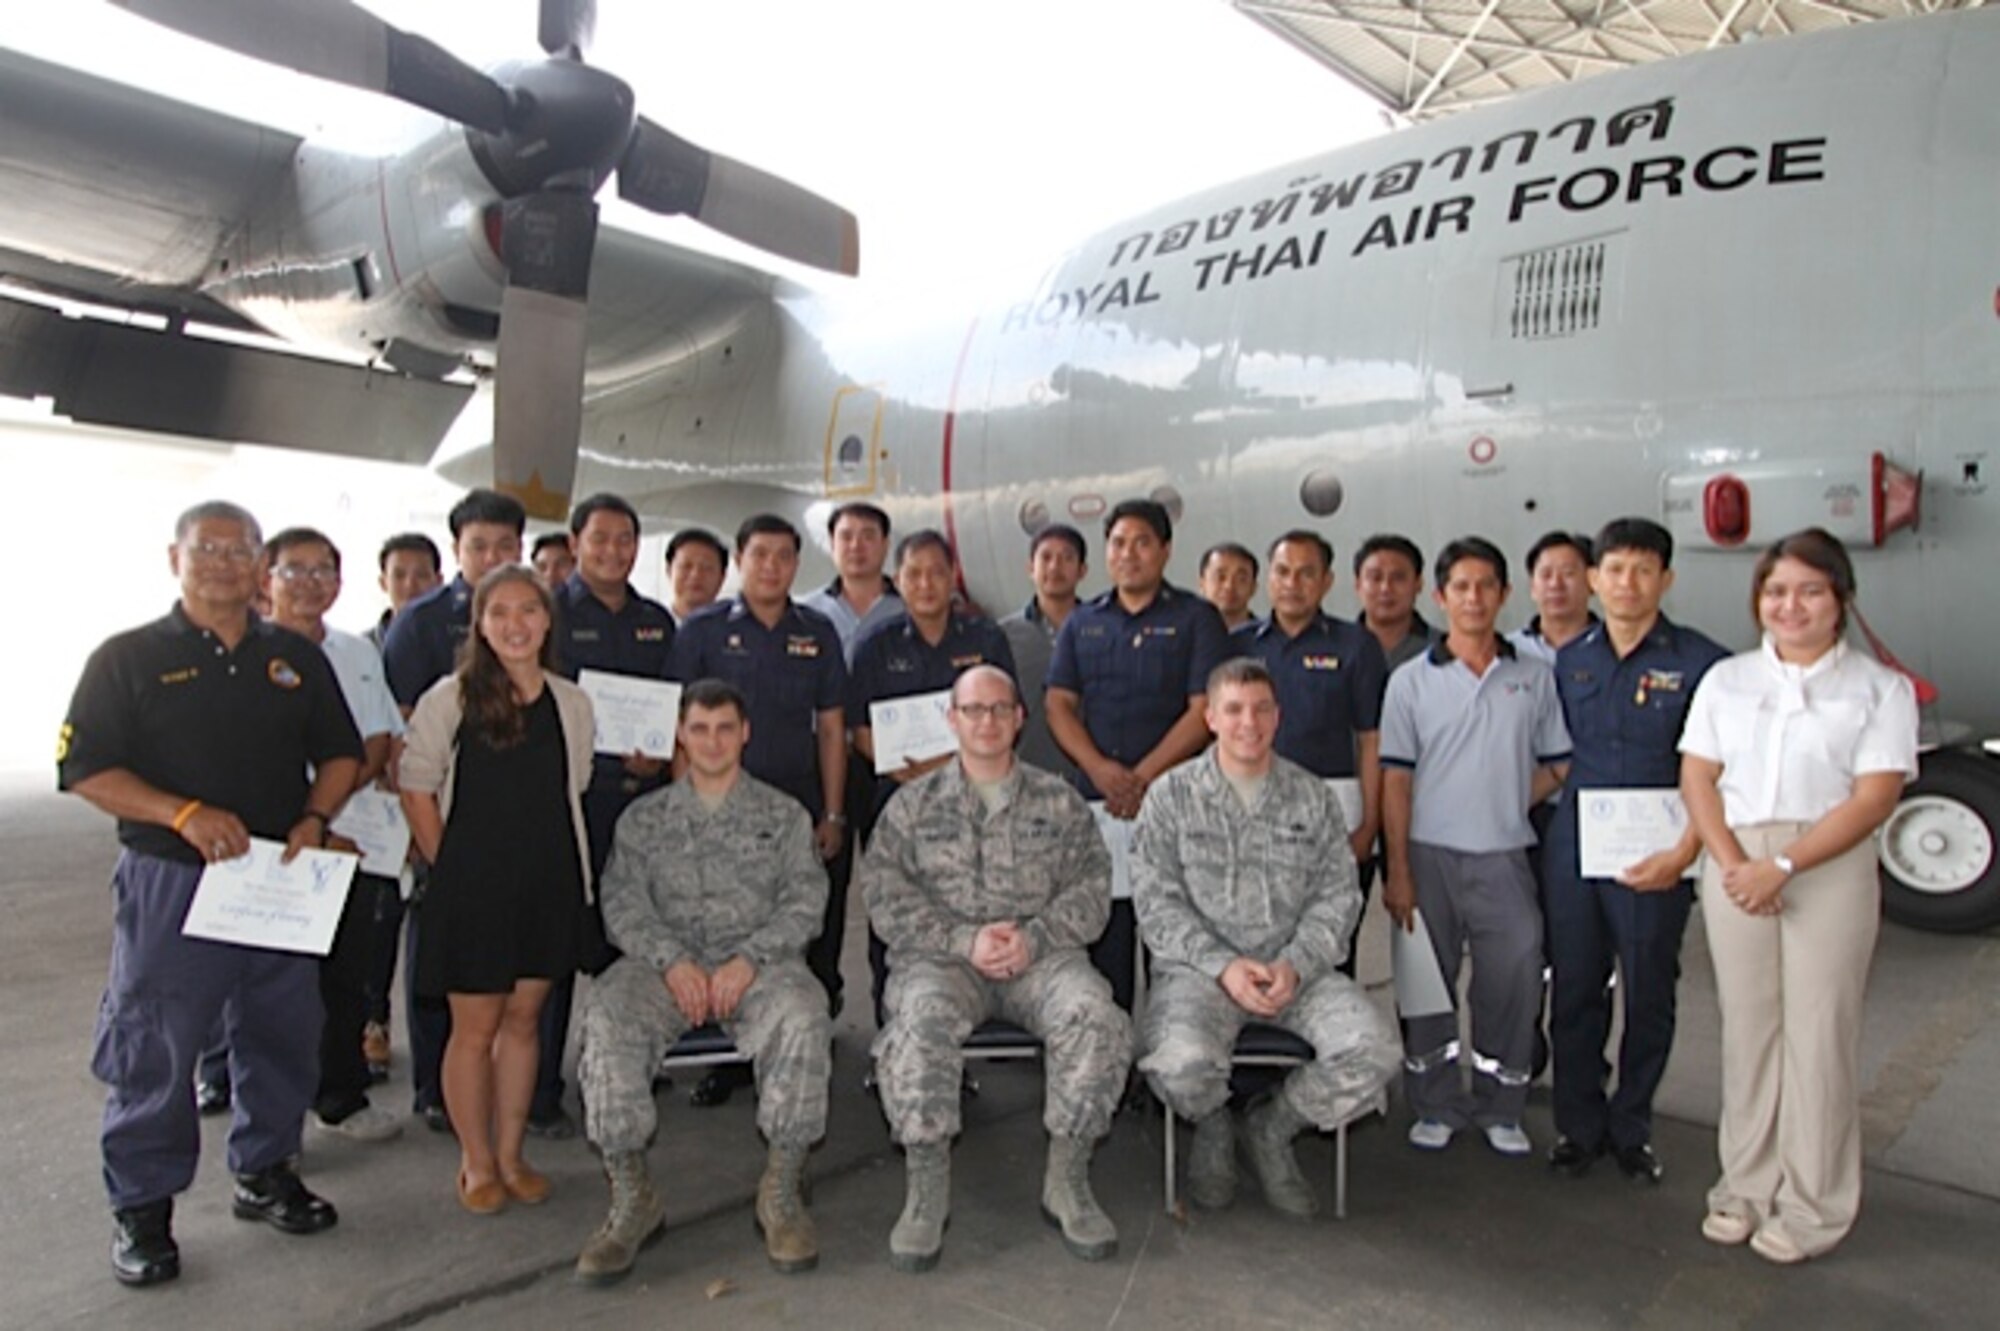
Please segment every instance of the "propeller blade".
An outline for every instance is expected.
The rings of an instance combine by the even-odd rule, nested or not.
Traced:
[[[253,58],[357,89],[384,94],[494,135],[505,132],[509,96],[498,83],[428,40],[397,29],[349,0],[259,0],[248,4],[235,0],[112,0],[134,14],[191,37]]]
[[[538,40],[543,50],[550,55],[582,60],[591,42],[596,22],[596,0],[541,0],[539,8]]]
[[[852,276],[858,272],[858,225],[852,213],[809,191],[756,168],[702,148],[641,117],[617,171],[620,197],[657,213],[688,216],[721,233],[765,251],[821,269]]]
[[[564,192],[543,192],[505,202],[502,213],[501,255],[509,271],[509,286],[503,295],[495,377],[494,484],[521,501],[532,516],[557,521],[567,518],[576,469],[586,348],[587,284],[597,225],[597,206],[588,196]]]

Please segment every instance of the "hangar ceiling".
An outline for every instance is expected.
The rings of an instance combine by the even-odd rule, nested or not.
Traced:
[[[1408,120],[1428,120],[1534,88],[1581,79],[1604,71],[1715,47],[1883,19],[1984,6],[1984,0],[1230,0],[1237,10],[1368,91],[1392,114]]]

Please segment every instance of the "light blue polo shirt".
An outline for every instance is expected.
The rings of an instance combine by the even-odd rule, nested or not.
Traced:
[[[1535,769],[1568,760],[1571,744],[1551,668],[1521,655],[1503,637],[1495,660],[1482,677],[1453,657],[1444,639],[1392,672],[1384,701],[1380,738],[1380,763],[1413,771],[1412,841],[1469,853],[1489,853],[1530,847],[1537,839],[1527,816]]]

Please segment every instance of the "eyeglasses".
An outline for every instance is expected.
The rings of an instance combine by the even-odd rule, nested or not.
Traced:
[[[187,544],[182,549],[196,561],[213,564],[223,562],[246,565],[254,562],[261,552],[259,547],[243,543],[220,543],[204,540]]]
[[[329,565],[304,566],[298,565],[282,565],[273,570],[274,576],[287,583],[294,583],[307,580],[324,585],[329,585],[339,580],[340,574],[338,569]]]
[[[978,703],[954,704],[952,710],[976,724],[991,719],[1003,719],[1014,715],[1020,707],[1018,703],[1008,702],[1006,703]]]

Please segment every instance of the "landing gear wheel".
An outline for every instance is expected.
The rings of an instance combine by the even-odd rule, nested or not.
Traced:
[[[1894,923],[1939,932],[1973,932],[2000,923],[2000,761],[1964,751],[1938,751],[1923,758],[1919,779],[1910,786],[1876,838],[1885,913]]]

